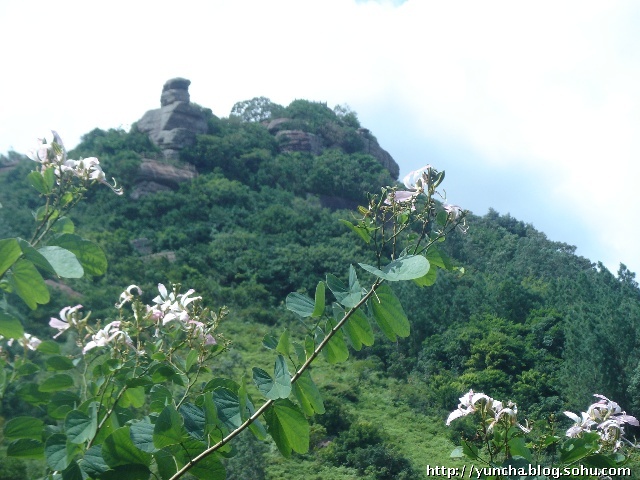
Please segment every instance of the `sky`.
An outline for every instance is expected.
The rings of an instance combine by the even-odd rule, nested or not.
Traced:
[[[621,261],[635,272],[640,271],[640,202],[636,198],[640,176],[640,41],[640,3],[632,1],[467,1],[447,2],[431,0],[319,0],[101,1],[0,0],[0,152],[25,151],[52,128],[58,131],[70,149],[92,128],[127,128],[148,110],[159,107],[163,82],[176,76],[191,79],[191,100],[212,110],[218,117],[227,117],[234,103],[262,95],[286,107],[294,98],[326,102],[330,106],[347,103],[401,167],[401,176],[428,163],[446,172],[447,200],[482,216],[491,208],[531,224],[554,240],[577,246],[577,253],[616,272]]]

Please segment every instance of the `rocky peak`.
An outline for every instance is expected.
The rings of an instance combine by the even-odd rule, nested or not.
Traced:
[[[148,134],[153,143],[161,148],[165,159],[172,160],[178,160],[180,149],[193,145],[197,134],[203,134],[207,132],[207,121],[203,112],[190,103],[190,96],[188,90],[190,80],[182,78],[175,78],[167,81],[163,87],[161,98],[161,108],[148,111],[136,124],[136,128],[140,131]]]

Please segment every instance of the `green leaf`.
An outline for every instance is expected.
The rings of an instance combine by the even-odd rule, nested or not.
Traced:
[[[255,408],[247,391],[245,378],[243,375],[241,385],[238,391],[240,406],[241,417],[243,422],[252,416],[255,412]],[[259,420],[255,419],[249,426],[249,428],[256,438],[262,441],[266,440],[267,434],[266,430]]]
[[[18,239],[19,243],[25,259],[31,262],[41,271],[46,272],[50,274],[55,274],[55,269],[46,258],[33,247],[32,247],[30,243],[22,239]]]
[[[75,410],[81,402],[79,397],[75,393],[67,391],[60,391],[55,393],[54,393],[47,405],[47,411],[48,415],[57,420],[63,420],[71,410]]]
[[[130,437],[135,447],[147,453],[154,453],[158,451],[153,442],[153,435],[155,426],[148,421],[142,420],[131,424],[130,429]]]
[[[263,337],[262,345],[266,348],[270,350],[275,350],[278,346],[278,341],[275,336],[267,334]]]
[[[473,445],[468,443],[464,440],[463,443],[462,447],[464,455],[473,460],[479,459],[478,454],[478,448]]]
[[[167,405],[171,403],[172,399],[172,395],[168,388],[163,385],[155,385],[151,388],[150,403],[150,408],[151,412],[161,412]]]
[[[20,297],[32,310],[36,309],[38,304],[44,304],[48,303],[50,299],[49,292],[43,279],[32,262],[24,259],[20,259],[14,263],[12,270],[12,274],[9,278],[10,283],[14,287],[15,291]]]
[[[281,335],[279,340],[276,346],[275,350],[283,355],[290,355],[292,348],[290,340],[290,335],[288,329],[285,329]]]
[[[344,362],[349,358],[349,351],[344,338],[342,331],[337,331],[332,337],[323,349],[323,353],[328,362],[332,364]],[[332,318],[327,321],[325,329],[325,335],[329,335],[330,331],[338,324],[335,319]]]
[[[70,411],[65,419],[65,430],[71,443],[80,444],[93,438],[97,430],[97,413],[95,404],[91,404],[88,415],[78,410]]]
[[[195,405],[188,403],[184,403],[179,407],[179,412],[184,421],[184,426],[188,434],[198,440],[204,440],[204,432],[206,420],[204,411]]]
[[[12,238],[0,240],[0,278],[18,259],[22,255],[22,251],[19,244],[17,239]]]
[[[234,392],[226,388],[219,388],[213,391],[213,400],[217,409],[218,418],[222,421],[225,426],[231,430],[239,427],[242,423],[239,398]]]
[[[436,216],[436,221],[439,226],[446,226],[448,218],[448,213],[445,211],[440,211]]]
[[[430,264],[446,270],[452,270],[453,266],[448,256],[442,252],[436,247],[432,245],[426,252],[426,257]]]
[[[437,276],[437,272],[438,272],[436,268],[431,268],[427,273],[427,274],[419,278],[412,280],[415,284],[421,287],[427,286],[431,286],[436,283]]]
[[[80,461],[81,469],[88,475],[93,478],[96,478],[109,469],[109,467],[104,460],[102,453],[102,445],[93,445],[85,452],[83,457]]]
[[[70,358],[58,355],[50,357],[46,359],[45,364],[47,371],[64,371],[73,369],[74,367],[72,360]]]
[[[24,401],[33,405],[47,404],[52,396],[49,393],[40,391],[38,385],[34,383],[28,383],[20,385],[17,389],[17,393],[18,397]]]
[[[17,361],[16,368],[16,374],[19,376],[26,376],[31,375],[41,370],[38,366],[31,362],[22,360],[19,364]]]
[[[511,438],[508,442],[510,452],[512,456],[519,456],[524,458],[529,462],[533,462],[531,451],[526,447],[525,439],[521,436],[516,436]]]
[[[309,424],[301,411],[289,399],[281,399],[274,402],[272,406],[265,414],[269,430],[268,431],[274,440],[279,450],[286,458],[290,457],[292,450],[301,454],[307,453],[309,448]]]
[[[211,454],[206,457],[189,470],[189,473],[198,479],[203,480],[224,480],[227,478],[225,469],[218,454]]]
[[[324,312],[325,306],[325,286],[324,282],[320,281],[317,286],[316,290],[315,295],[314,309],[311,316],[315,318],[321,317]]]
[[[61,217],[52,225],[52,232],[62,234],[67,233],[74,233],[75,227],[71,219],[67,217]]]
[[[345,324],[343,329],[354,349],[358,352],[362,347],[362,345],[371,346],[374,344],[374,332],[368,319],[361,309],[356,309],[351,315]]]
[[[149,466],[151,459],[151,455],[136,448],[130,437],[130,427],[127,426],[116,429],[111,435],[107,436],[102,446],[102,456],[105,462],[109,467],[114,468],[121,465],[138,464]]]
[[[286,298],[285,304],[287,309],[295,313],[304,318],[309,317],[314,313],[315,307],[315,302],[309,297],[305,295],[295,292],[289,294]]]
[[[56,355],[60,353],[60,348],[59,344],[52,340],[45,340],[38,345],[36,349],[40,353],[48,355]]]
[[[32,186],[41,194],[46,195],[50,193],[53,186],[53,184],[49,185],[49,183],[40,171],[32,171],[27,175],[27,179]],[[46,169],[45,172],[51,171],[54,169]]]
[[[265,397],[274,400],[280,398],[287,398],[291,391],[291,377],[289,373],[286,361],[282,355],[279,354],[275,362],[274,370],[275,382],[266,371],[256,367],[253,368],[253,379],[259,390]]]
[[[81,278],[84,274],[84,270],[75,254],[68,250],[57,246],[46,246],[37,250],[48,262],[53,268],[57,275],[64,278]]]
[[[74,234],[63,234],[52,241],[51,244],[61,247],[72,252],[77,258],[86,273],[93,276],[103,275],[107,269],[107,259],[102,249],[97,245]]]
[[[140,408],[144,405],[146,401],[146,397],[145,392],[143,387],[137,387],[133,388],[128,388],[124,393],[121,399],[121,406],[125,408],[132,406],[135,408]]]
[[[410,325],[399,301],[391,289],[388,285],[382,285],[376,290],[376,294],[371,298],[369,304],[376,322],[384,334],[392,341],[396,341],[396,335],[403,338],[409,336],[410,332]]]
[[[370,237],[369,229],[361,225],[355,225],[348,221],[343,219],[338,220],[345,225],[354,232],[367,244],[369,244],[371,240],[371,235]]]
[[[12,442],[7,446],[6,455],[8,456],[24,458],[32,458],[39,459],[43,457],[44,453],[44,444],[38,440],[27,438],[22,438]]]
[[[458,446],[451,452],[450,457],[451,458],[463,458],[464,456],[463,450],[464,450],[462,446]]]
[[[66,469],[62,471],[62,480],[85,480],[86,477],[83,473],[79,465],[76,460],[72,460]]]
[[[43,435],[43,430],[44,424],[42,420],[33,417],[25,416],[19,416],[10,420],[5,424],[3,433],[6,439],[10,440],[22,438],[29,438],[37,440],[41,440]]]
[[[362,298],[362,290],[357,279],[356,273],[354,268],[350,265],[349,285],[348,289],[338,278],[331,274],[327,274],[326,280],[326,284],[333,294],[338,302],[347,308],[354,308]]]
[[[40,385],[38,389],[42,392],[52,392],[66,389],[74,385],[73,379],[70,375],[66,374],[56,374],[43,381]]]
[[[381,270],[369,265],[360,263],[359,265],[364,269],[385,280],[390,281],[397,281],[412,280],[426,275],[430,268],[429,261],[424,257],[420,255],[409,255],[396,259],[391,262]]]
[[[22,325],[20,321],[16,318],[9,314],[5,312],[0,311],[0,335],[8,339],[21,339],[24,335],[24,330]]]
[[[296,398],[306,415],[311,415],[315,413],[324,414],[325,410],[320,392],[311,377],[308,371],[305,371],[297,380],[293,385],[293,392]]]
[[[156,420],[153,437],[154,446],[159,449],[170,445],[179,444],[183,437],[183,420],[182,418],[174,406],[171,404],[165,407]]]
[[[67,438],[64,434],[56,433],[48,438],[45,444],[45,448],[44,450],[47,464],[53,471],[62,471],[68,467],[71,459],[67,448]]]

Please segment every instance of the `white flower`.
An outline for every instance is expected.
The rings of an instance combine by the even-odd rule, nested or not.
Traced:
[[[125,304],[133,300],[133,290],[136,290],[138,296],[142,295],[142,291],[138,286],[134,285],[130,285],[120,294],[119,302],[115,304],[115,307],[119,309]]]
[[[60,331],[57,334],[53,336],[54,339],[58,337],[65,331],[71,327],[71,325],[77,325],[77,314],[79,309],[82,308],[82,305],[77,305],[73,307],[69,306],[63,308],[60,312],[60,320],[51,316],[49,324],[52,328],[54,328]]]
[[[424,191],[425,187],[429,184],[429,178],[431,173],[432,167],[431,165],[427,165],[419,169],[412,171],[403,178],[403,183],[407,189],[411,190],[415,190]]]
[[[461,216],[462,212],[462,208],[456,205],[452,205],[448,204],[444,203],[446,204],[443,204],[443,208],[447,213],[449,217],[451,220],[455,220]]]
[[[35,351],[42,341],[36,337],[28,333],[24,333],[22,338],[18,339],[17,341],[20,345],[29,349],[30,350]],[[14,339],[10,339],[7,343],[10,347],[13,343]]]
[[[196,297],[190,296],[196,291],[192,289],[183,294],[176,295],[172,292],[168,292],[166,288],[163,284],[158,284],[159,295],[152,300],[157,305],[147,309],[152,313],[152,318],[158,319],[162,319],[162,324],[165,325],[169,322],[176,320],[180,321],[185,326],[190,319],[190,314],[187,307],[194,301],[202,298],[200,296]]]
[[[94,348],[106,346],[113,342],[117,341],[118,337],[124,338],[125,343],[129,345],[134,344],[127,333],[119,329],[121,322],[119,321],[115,321],[108,324],[102,329],[93,334],[90,341],[85,345],[82,351],[83,354]]]
[[[38,140],[37,146],[27,152],[27,156],[32,160],[42,164],[43,170],[52,164],[60,165],[66,161],[66,151],[62,141],[58,133],[52,130],[53,140],[50,142],[43,138]]]
[[[460,398],[460,402],[457,409],[451,412],[446,422],[447,427],[453,420],[473,413],[477,410],[475,405],[478,401],[483,400],[487,402],[493,402],[494,400],[482,393],[474,393],[472,389],[469,392]]]

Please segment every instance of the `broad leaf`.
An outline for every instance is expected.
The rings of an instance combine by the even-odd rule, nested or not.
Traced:
[[[94,403],[89,409],[89,415],[77,410],[70,411],[65,419],[65,430],[71,443],[81,444],[93,438],[97,430],[97,413]]]
[[[64,234],[52,240],[51,244],[58,246],[70,251],[75,255],[87,274],[94,276],[103,275],[107,269],[107,259],[102,249],[97,245],[74,234]]]
[[[121,427],[116,430],[106,438],[102,446],[102,456],[106,464],[113,468],[117,467],[121,465],[138,464],[149,466],[152,457],[147,453],[135,447],[130,437],[130,432],[129,427]]]
[[[354,232],[367,244],[369,244],[371,240],[371,236],[368,229],[366,227],[359,225],[355,225],[348,221],[343,219],[338,220],[345,225]]]
[[[44,443],[38,440],[27,438],[22,438],[12,442],[7,446],[6,455],[9,456],[25,458],[34,458],[39,459],[43,457],[44,453]]]
[[[204,437],[204,432],[206,419],[204,411],[200,408],[190,403],[185,403],[179,407],[179,412],[183,419],[185,428],[188,434],[198,440],[202,440]]]
[[[24,335],[24,330],[22,325],[20,321],[16,318],[6,312],[0,311],[0,335],[8,339],[21,339]]]
[[[396,341],[396,335],[403,338],[409,336],[410,332],[410,325],[399,301],[388,285],[382,285],[376,290],[376,294],[372,296],[369,302],[374,319],[384,334],[392,341]]]
[[[325,306],[325,282],[320,281],[317,286],[315,294],[314,309],[311,316],[316,318],[321,317],[324,312]]]
[[[19,244],[17,239],[13,238],[9,238],[0,240],[0,278],[18,259],[22,255],[22,251]]]
[[[231,430],[233,430],[242,424],[240,409],[240,405],[238,397],[235,393],[226,388],[219,388],[213,391],[213,400],[217,409],[218,418]]]
[[[308,371],[305,371],[297,380],[293,385],[293,391],[296,398],[306,415],[313,415],[314,413],[323,414],[325,413],[322,397],[317,387],[313,381]]]
[[[285,329],[281,335],[275,349],[277,352],[287,356],[291,354],[292,348],[290,340],[290,334],[288,330],[289,329]]]
[[[332,337],[323,349],[323,353],[328,362],[332,364],[344,362],[349,358],[349,351],[345,341],[343,333],[339,329]],[[338,323],[332,318],[327,321],[325,329],[325,336],[328,336],[331,331]]]
[[[362,298],[362,290],[360,286],[353,266],[350,266],[349,287],[346,287],[338,278],[331,274],[327,274],[326,281],[327,286],[331,291],[339,303],[347,308],[354,308]]]
[[[287,309],[295,313],[304,318],[312,316],[314,312],[315,308],[315,302],[309,297],[305,295],[295,292],[289,294],[286,298],[285,304]]]
[[[39,249],[38,251],[48,262],[53,268],[57,275],[64,278],[81,278],[84,274],[84,270],[75,254],[68,250],[57,246],[47,246]]]
[[[282,355],[279,354],[275,362],[274,371],[275,380],[265,371],[256,367],[253,368],[253,375],[254,381],[262,394],[267,398],[274,400],[280,398],[287,398],[291,391],[291,377],[289,373],[286,361]]]
[[[274,440],[280,452],[286,457],[290,457],[292,450],[298,453],[303,454],[307,452],[309,448],[309,424],[301,411],[288,399],[281,399],[274,402],[272,406],[265,414],[270,434]]]
[[[369,265],[360,263],[359,265],[364,269],[385,280],[390,281],[398,281],[411,280],[422,277],[429,271],[429,261],[424,257],[420,255],[410,255],[396,259],[391,262],[381,270]]]
[[[56,273],[54,268],[51,264],[39,251],[32,247],[30,243],[22,239],[18,239],[19,243],[25,259],[33,263],[39,270],[52,274]]]
[[[41,194],[46,195],[50,193],[54,183],[49,182],[51,175],[46,175],[46,172],[53,171],[52,167],[50,169],[46,169],[42,174],[40,171],[32,171],[27,175],[27,179],[32,186]]]
[[[180,443],[183,437],[183,419],[172,404],[165,407],[156,420],[153,437],[154,446],[159,449],[163,447]]]
[[[150,480],[151,472],[147,466],[140,464],[134,464],[132,465],[125,465],[119,466],[111,470],[107,471],[100,476],[100,480]]]
[[[148,421],[143,420],[132,423],[130,427],[130,437],[135,447],[147,453],[154,453],[158,451],[153,442],[153,435],[155,426]]]
[[[43,435],[43,430],[44,424],[42,420],[33,417],[25,416],[19,416],[10,420],[5,424],[3,432],[6,439],[10,440],[22,438],[30,438],[38,440],[41,440]]]
[[[374,344],[374,332],[368,319],[361,309],[356,309],[351,315],[345,324],[343,329],[346,334],[349,341],[355,350],[359,351],[362,347],[362,345],[370,346]]]
[[[62,471],[68,467],[71,459],[67,447],[67,438],[65,434],[57,433],[48,438],[45,444],[45,456],[47,464],[53,471]]]
[[[52,392],[57,391],[64,390],[74,385],[73,379],[70,375],[66,374],[56,374],[46,379],[40,384],[39,389],[42,392]]]
[[[14,263],[12,270],[12,275],[8,278],[16,292],[20,297],[32,310],[36,309],[38,304],[44,304],[48,303],[50,299],[49,292],[43,279],[32,262],[24,259],[20,259]]]
[[[102,453],[102,445],[92,445],[85,453],[80,462],[81,469],[88,475],[93,478],[96,478],[109,469],[109,467],[104,460]]]

